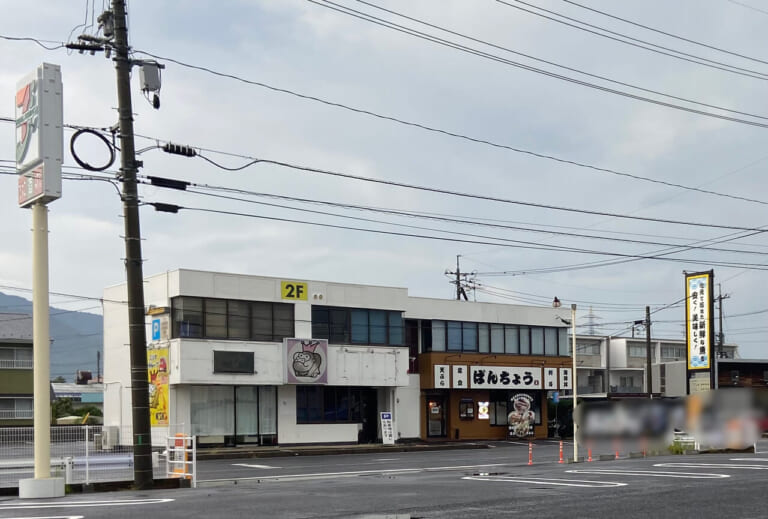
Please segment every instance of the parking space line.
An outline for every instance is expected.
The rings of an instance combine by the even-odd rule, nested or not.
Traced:
[[[728,478],[731,476],[726,474],[706,473],[673,472],[657,471],[633,470],[607,469],[574,469],[565,471],[568,473],[597,474],[636,476],[663,477],[699,479],[717,479]]]
[[[693,468],[711,468],[734,469],[761,470],[768,470],[768,465],[750,465],[738,464],[716,463],[662,463],[653,465],[656,467],[670,467]]]
[[[620,487],[627,486],[627,483],[603,481],[585,480],[550,478],[526,478],[511,476],[466,476],[461,479],[467,480],[491,482],[525,483],[534,484],[539,484],[555,486],[564,486],[586,488],[601,488]]]
[[[0,510],[38,509],[51,508],[67,508],[71,507],[75,508],[90,507],[115,506],[129,506],[159,504],[173,502],[175,499],[167,498],[150,499],[145,499],[111,500],[79,501],[63,501],[47,502],[25,501],[21,503],[16,503],[0,504]]]

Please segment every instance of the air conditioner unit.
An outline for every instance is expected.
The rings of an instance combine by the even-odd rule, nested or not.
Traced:
[[[102,438],[102,448],[106,450],[114,448],[119,442],[119,426],[103,426],[102,429],[101,440]]]

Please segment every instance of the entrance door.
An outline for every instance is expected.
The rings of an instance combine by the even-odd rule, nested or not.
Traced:
[[[446,437],[446,419],[447,411],[445,403],[446,399],[442,396],[434,397],[427,397],[427,421],[427,437]]]
[[[378,428],[377,393],[375,389],[364,389],[360,391],[360,415],[362,424],[358,436],[358,443],[371,443],[375,442],[377,438]]]

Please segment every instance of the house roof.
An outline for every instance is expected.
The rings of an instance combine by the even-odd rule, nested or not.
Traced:
[[[0,313],[0,341],[32,341],[33,337],[33,331],[32,316],[27,314],[13,313]]]

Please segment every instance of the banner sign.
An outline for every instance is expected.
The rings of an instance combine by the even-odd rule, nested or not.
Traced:
[[[284,338],[286,380],[286,384],[327,384],[328,344],[327,339],[310,339]]]
[[[572,370],[571,368],[559,368],[559,389],[572,389],[572,378],[571,374]]]
[[[147,351],[147,359],[150,405],[150,420],[151,426],[167,426],[169,423],[169,369],[170,365],[169,361],[168,348],[149,348]]]
[[[688,365],[688,370],[710,370],[713,335],[712,309],[713,307],[712,272],[690,274],[686,275],[686,330]]]
[[[542,367],[511,367],[489,366],[470,366],[470,382],[472,388],[504,389],[509,388],[519,388],[542,389]]]
[[[15,100],[15,115],[16,131],[15,139],[16,161],[16,170],[19,175],[18,184],[18,202],[20,207],[28,207],[38,201],[46,203],[61,197],[61,171],[63,159],[63,109],[61,71],[58,65],[44,63],[33,72],[20,81],[17,85]]]

